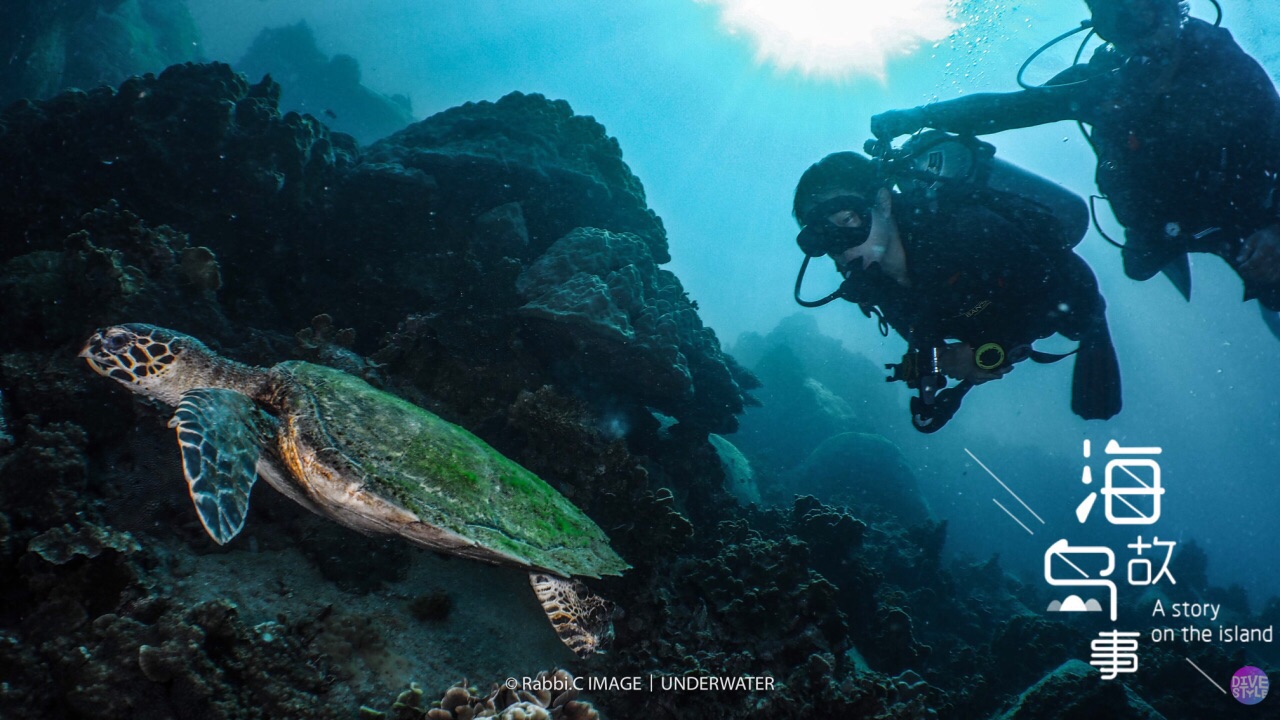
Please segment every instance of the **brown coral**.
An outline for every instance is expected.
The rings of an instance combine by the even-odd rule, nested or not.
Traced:
[[[355,328],[338,329],[330,315],[322,314],[314,317],[311,322],[311,327],[301,330],[295,334],[295,352],[308,361],[332,367],[377,383],[376,371],[379,365],[366,359],[352,350],[356,337]]]
[[[183,248],[179,261],[179,271],[186,282],[207,297],[212,298],[216,292],[222,287],[222,280],[221,271],[214,252],[205,246]]]
[[[396,699],[391,715],[398,720],[472,720],[476,718],[495,718],[499,720],[599,720],[600,716],[590,703],[577,700],[578,693],[573,676],[563,669],[552,672],[541,671],[529,685],[533,690],[494,686],[489,694],[481,697],[475,688],[468,686],[465,680],[449,688],[436,707],[424,710],[421,706],[422,690],[414,683]]]

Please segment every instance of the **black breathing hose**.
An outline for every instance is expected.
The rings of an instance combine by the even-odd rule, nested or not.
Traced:
[[[1050,48],[1065,39],[1080,32],[1087,30],[1089,31],[1081,45],[1076,57],[1078,61],[1088,40],[1094,33],[1091,20],[1081,21],[1080,26],[1059,35],[1042,45],[1027,58],[1018,70],[1016,77],[1017,84],[1024,89],[1029,90],[1041,88],[1045,85],[1030,85],[1024,81],[1024,76],[1027,69],[1033,61]]]

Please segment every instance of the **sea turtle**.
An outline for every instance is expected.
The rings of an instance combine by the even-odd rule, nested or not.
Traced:
[[[605,534],[579,509],[549,485],[466,430],[343,371],[293,360],[263,370],[220,357],[194,337],[146,324],[125,324],[98,330],[79,353],[98,374],[117,380],[132,391],[178,408],[168,425],[176,429],[186,480],[200,520],[214,541],[222,545],[238,535],[245,522],[252,486],[259,475],[280,492],[314,512],[362,532],[394,534],[433,550],[527,570],[537,597],[561,640],[582,658],[602,649],[611,635],[611,606],[572,577],[618,575],[630,567],[613,551]]]

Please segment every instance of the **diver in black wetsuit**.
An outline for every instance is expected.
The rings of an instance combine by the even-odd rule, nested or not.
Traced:
[[[1090,140],[1097,157],[1096,181],[1126,232],[1123,260],[1127,276],[1142,281],[1163,270],[1188,298],[1191,290],[1187,252],[1205,252],[1221,256],[1244,279],[1245,300],[1257,297],[1267,309],[1280,310],[1280,200],[1275,179],[1280,169],[1280,97],[1265,70],[1236,44],[1228,31],[1186,16],[1177,0],[1088,0],[1096,33],[1110,43],[1096,51],[1089,62],[1068,68],[1044,86],[1007,94],[981,94],[873,116],[870,127],[877,137],[890,138],[926,127],[962,133],[983,134],[1074,118],[1092,126]]]
[[[894,378],[922,384],[921,398],[912,398],[914,427],[926,433],[940,428],[958,406],[959,400],[972,386],[1004,377],[1020,359],[1051,362],[1063,358],[1031,350],[1032,342],[1058,332],[1080,342],[1073,379],[1072,410],[1085,419],[1108,419],[1121,409],[1119,369],[1105,317],[1105,304],[1090,268],[1070,248],[1082,238],[1088,220],[1073,228],[1067,223],[1017,223],[977,203],[956,201],[930,206],[921,198],[888,190],[870,159],[852,152],[833,153],[809,168],[797,184],[793,212],[802,229],[797,241],[808,257],[830,256],[845,279],[836,296],[857,303],[868,316],[873,312],[881,317],[882,333],[890,326],[909,342],[909,352]],[[942,375],[961,381],[959,385],[936,393],[946,382]],[[931,372],[942,384],[927,388]]]

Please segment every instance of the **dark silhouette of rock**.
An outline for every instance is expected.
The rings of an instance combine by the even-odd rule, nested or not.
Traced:
[[[133,75],[160,71],[171,64],[194,60],[200,56],[197,32],[184,0],[10,0],[5,3],[0,30],[0,58],[5,58],[4,72],[0,72],[0,108],[20,98],[43,99],[69,88],[91,89],[104,85],[115,85]]]
[[[385,96],[363,85],[358,60],[342,53],[328,58],[318,49],[313,32],[304,21],[292,26],[264,29],[235,67],[252,79],[269,75],[284,88],[280,100],[281,110],[308,113],[320,119],[333,130],[350,134],[362,143],[373,142],[401,129],[414,120],[409,99],[402,95]]]
[[[843,433],[823,441],[802,464],[786,476],[785,485],[798,493],[814,495],[825,502],[859,508],[871,506],[906,526],[930,520],[932,515],[921,495],[915,478],[898,448],[882,436],[862,433]]]

